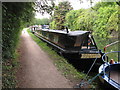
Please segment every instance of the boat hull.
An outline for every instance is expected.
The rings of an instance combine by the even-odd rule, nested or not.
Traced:
[[[108,87],[106,88],[111,88],[120,89],[120,63],[111,64],[107,63],[103,64],[99,67],[99,73],[102,73],[99,77],[102,83],[106,86]]]

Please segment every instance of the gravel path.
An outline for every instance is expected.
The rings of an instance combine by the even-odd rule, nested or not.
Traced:
[[[32,39],[27,32],[27,31],[24,30],[22,33],[21,38],[20,58],[19,63],[20,61],[20,67],[17,73],[18,85],[19,88],[72,88],[72,86],[71,82],[64,77],[57,69],[53,64],[52,60],[50,60],[49,56],[42,50],[41,49]]]

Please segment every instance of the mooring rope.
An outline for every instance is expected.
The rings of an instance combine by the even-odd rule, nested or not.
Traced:
[[[78,87],[76,88],[79,88],[89,84],[93,82],[91,81],[93,81],[99,76],[103,74],[103,72],[99,73],[91,79],[88,80],[88,81],[80,83]]]
[[[84,80],[87,79],[88,75],[90,73],[91,69],[92,69],[98,58],[97,58],[97,54],[96,54],[96,57],[92,65],[91,65],[90,69],[88,71],[84,79],[81,81],[81,83],[79,83],[77,88],[83,87],[84,85],[87,85],[89,83],[89,81],[91,81],[91,80],[88,80],[88,82],[87,83],[83,82]],[[98,53],[99,54],[99,53]],[[93,81],[93,80],[92,81]]]
[[[105,73],[103,71],[100,73],[99,73],[91,79],[87,80],[89,81],[84,82],[82,81],[86,79],[88,75],[96,61],[97,60],[97,56],[95,60],[95,61],[94,61],[86,75],[86,77],[81,81],[82,82],[78,84],[75,88],[79,88],[89,84],[92,83],[93,79],[94,80],[99,76]],[[120,51],[114,51],[106,53],[102,56],[102,59],[105,63],[105,61],[103,57],[107,55],[106,54],[112,53],[116,53],[116,52],[120,53]]]

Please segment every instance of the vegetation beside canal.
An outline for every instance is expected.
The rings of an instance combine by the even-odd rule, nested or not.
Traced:
[[[85,9],[81,8],[83,9],[75,10],[71,10],[68,12],[67,13],[64,11],[67,7],[67,5],[63,5],[64,9],[60,10],[62,9],[55,9],[52,22],[50,24],[51,29],[60,29],[56,26],[58,26],[62,25],[61,28],[63,25],[66,26],[70,29],[72,30],[70,31],[79,30],[89,31],[93,32],[93,34],[98,36],[101,37],[117,37],[118,35],[118,25],[119,21],[118,18],[119,10],[118,12],[119,5],[115,2],[98,2],[96,5],[91,8]],[[57,7],[57,8],[61,7],[60,3]],[[64,13],[64,15],[62,14],[62,17],[61,15],[61,13],[58,13],[60,12]],[[62,18],[61,19],[55,18],[57,17],[61,17]],[[65,18],[63,19],[62,19],[63,17]],[[61,21],[62,23],[62,24],[60,23]],[[62,27],[61,30],[63,29]]]
[[[16,88],[15,72],[15,68],[16,69],[18,65],[17,60],[18,60],[18,56],[19,56],[16,50],[19,42],[20,33],[23,27],[25,27],[28,23],[32,21],[32,18],[34,18],[34,10],[33,6],[34,8],[34,4],[33,2],[27,3],[29,2],[2,2],[0,5],[3,8],[1,9],[2,19],[1,17],[2,23],[1,21],[2,25],[1,31],[2,33],[2,39],[1,37],[0,42],[2,49],[2,53],[1,52],[0,54],[2,54],[2,84],[2,88]]]
[[[52,49],[52,48],[47,46],[47,43],[44,42],[37,37],[29,31],[31,30],[29,29],[27,30],[30,35],[35,42],[46,52],[47,52],[51,59],[52,57],[54,64],[57,68],[57,69],[61,71],[64,76],[72,82],[74,83],[78,83],[87,76],[86,75],[86,74],[82,72],[78,72],[75,68],[76,67],[74,67],[69,63],[68,63],[66,59],[61,56],[57,54],[58,53],[53,50]],[[93,86],[93,84],[89,86],[92,88],[95,88],[95,82]]]
[[[17,88],[17,84],[16,75],[17,68],[19,67],[18,58],[19,58],[19,54],[17,50],[16,49],[15,53],[14,53],[12,58],[11,59],[7,59],[6,61],[2,63],[2,88]]]

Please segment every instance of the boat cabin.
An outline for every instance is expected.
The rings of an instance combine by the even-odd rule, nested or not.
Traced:
[[[89,31],[73,31],[67,32],[63,30],[57,30],[43,29],[39,29],[41,30],[36,30],[35,35],[39,36],[42,39],[58,49],[59,49],[60,52],[65,53],[86,53],[84,54],[90,53],[88,54],[93,53],[98,53],[98,49],[95,42],[93,37],[90,33]]]

